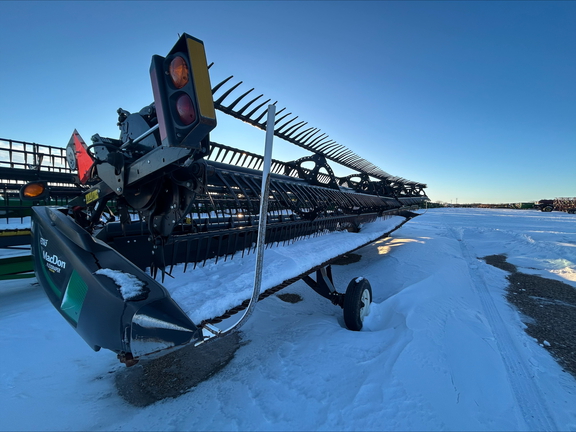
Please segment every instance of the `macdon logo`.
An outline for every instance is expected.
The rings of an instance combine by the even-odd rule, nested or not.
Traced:
[[[66,268],[66,262],[63,261],[59,259],[57,255],[55,254],[51,256],[45,251],[43,251],[43,257],[45,261],[49,263],[62,269]],[[48,267],[52,269],[52,265]],[[59,273],[59,268],[58,271]]]

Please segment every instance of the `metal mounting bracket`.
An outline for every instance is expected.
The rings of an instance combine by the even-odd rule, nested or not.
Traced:
[[[316,282],[308,275],[303,277],[302,280],[316,292],[323,297],[331,301],[335,305],[343,307],[344,294],[337,292],[333,282],[332,271],[331,265],[316,270]]]

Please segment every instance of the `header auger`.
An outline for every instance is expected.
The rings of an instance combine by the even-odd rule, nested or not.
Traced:
[[[93,349],[108,348],[129,365],[146,356],[160,355],[174,348],[192,343],[198,344],[225,333],[214,326],[222,317],[209,317],[195,323],[155,277],[188,277],[174,274],[174,266],[184,264],[184,271],[210,260],[251,252],[258,238],[262,197],[267,197],[266,245],[285,243],[336,230],[359,231],[364,224],[394,215],[402,216],[389,233],[414,215],[406,210],[428,200],[422,184],[391,176],[315,129],[280,109],[274,123],[264,120],[268,101],[260,102],[261,96],[245,101],[252,90],[233,96],[240,83],[224,90],[229,78],[211,88],[203,42],[184,33],[166,57],[153,56],[150,71],[155,102],[134,114],[119,108],[120,139],[93,136],[88,146],[75,130],[67,149],[68,166],[76,170],[83,192],[64,207],[34,207],[32,244],[36,276],[53,304]],[[311,155],[288,163],[271,159],[268,192],[263,194],[264,156],[210,141],[209,132],[216,127],[216,109],[265,130],[272,124],[274,135],[310,151]],[[333,284],[329,259],[261,294],[260,298],[300,278],[321,295],[343,307],[348,328],[359,330],[372,298],[370,284],[360,277],[352,281],[345,295],[337,292]],[[330,160],[358,172],[346,177],[337,178],[329,164]],[[229,307],[224,317],[247,306],[247,302]]]

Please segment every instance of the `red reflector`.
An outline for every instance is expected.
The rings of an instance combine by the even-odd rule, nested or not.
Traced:
[[[196,119],[196,114],[194,106],[191,99],[188,95],[183,93],[183,94],[179,96],[176,102],[176,109],[178,113],[181,122],[186,126],[192,124]]]
[[[87,151],[87,147],[84,141],[75,129],[71,139],[74,143],[74,147],[76,155],[77,167],[79,179],[81,184],[86,184],[90,178],[90,172],[94,162]]]

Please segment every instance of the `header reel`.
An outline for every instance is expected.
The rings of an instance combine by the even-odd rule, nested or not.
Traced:
[[[268,193],[262,191],[262,156],[209,141],[209,134],[216,126],[215,108],[263,129],[261,103],[252,108],[258,97],[235,110],[248,91],[226,107],[222,104],[238,85],[233,86],[214,102],[213,96],[228,80],[211,87],[203,42],[184,33],[166,57],[153,56],[150,71],[155,102],[136,113],[118,109],[119,140],[93,135],[91,145],[87,146],[76,130],[67,147],[68,165],[75,168],[84,191],[65,208],[34,208],[33,252],[37,277],[55,307],[93,349],[106,348],[118,353],[122,361],[132,365],[139,357],[154,355],[190,343],[201,343],[213,336],[205,334],[210,328],[191,321],[155,277],[172,275],[173,266],[180,263],[196,266],[212,259],[251,251],[258,235],[259,207],[264,195],[269,200],[265,236],[266,244],[282,243],[335,230],[357,231],[361,224],[374,221],[381,217],[401,213],[405,206],[426,202],[425,185],[393,177],[331,140],[314,128],[302,129],[306,123],[294,123],[295,117],[282,124],[285,115],[275,122],[274,134],[312,152],[310,156],[290,162],[272,161]],[[310,269],[317,272],[317,282],[306,276],[305,280],[319,293],[349,311],[347,321],[358,327],[357,313],[366,314],[370,308],[359,305],[372,295],[368,281],[354,283],[350,295],[338,294],[333,287],[331,273],[320,269]],[[360,172],[344,178],[336,177],[327,160],[339,163]]]

